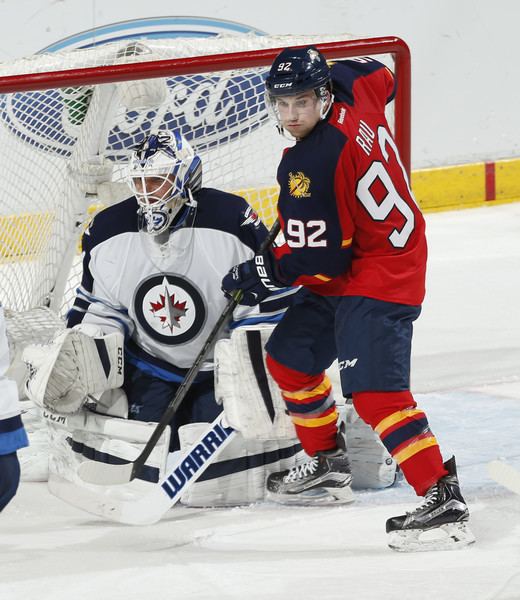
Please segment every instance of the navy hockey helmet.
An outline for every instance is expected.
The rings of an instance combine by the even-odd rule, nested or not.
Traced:
[[[315,90],[320,98],[326,88],[330,91],[331,85],[330,69],[323,55],[313,46],[302,48],[286,48],[277,56],[272,65],[266,80],[266,91],[271,97],[293,95],[310,90]]]

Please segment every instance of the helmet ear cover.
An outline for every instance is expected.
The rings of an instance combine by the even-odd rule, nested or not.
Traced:
[[[326,83],[318,88],[314,88],[314,90],[317,96],[321,99],[327,96],[327,92],[329,93],[328,94],[332,95],[332,81],[329,79]]]

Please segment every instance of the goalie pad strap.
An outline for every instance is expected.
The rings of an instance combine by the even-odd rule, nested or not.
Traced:
[[[263,356],[263,348],[260,330],[248,330],[246,334],[247,345],[249,352],[251,363],[258,387],[265,405],[268,414],[273,424],[275,419],[275,411],[273,403],[273,399],[269,387],[268,376]]]
[[[111,464],[125,464],[129,462],[128,459],[123,458],[114,452],[105,452],[96,448],[94,444],[99,443],[96,439],[88,442],[77,440],[74,435],[69,441],[70,449],[80,462],[84,459]],[[153,483],[157,483],[160,478],[160,466],[152,466],[145,464],[140,469],[136,477],[137,479]],[[121,442],[116,442],[115,446],[116,450],[120,450],[121,446]],[[136,447],[142,448],[136,444]]]

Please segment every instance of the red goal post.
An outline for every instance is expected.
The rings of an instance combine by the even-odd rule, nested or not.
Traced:
[[[314,44],[329,60],[363,56],[390,56],[399,85],[392,109],[394,134],[405,168],[410,171],[410,137],[411,83],[410,52],[405,42],[397,37],[333,40],[319,37],[248,37],[246,49],[228,52],[220,42],[206,52],[203,42],[191,39],[182,45],[184,54],[194,47],[193,55],[173,57],[158,43],[149,51],[147,39],[112,48],[110,44],[87,50],[38,56],[16,63],[10,74],[0,67],[0,158],[4,169],[0,197],[0,303],[12,311],[26,311],[43,305],[62,315],[70,305],[79,276],[77,241],[85,222],[99,206],[130,196],[121,180],[130,143],[137,143],[155,121],[163,126],[178,126],[175,119],[159,121],[158,116],[172,115],[194,134],[191,141],[203,158],[205,184],[242,194],[260,213],[267,224],[274,219],[276,198],[276,165],[284,144],[273,127],[264,135],[267,123],[263,101],[263,78],[274,57],[285,47]],[[202,129],[193,128],[183,111],[183,107],[197,123],[204,121]],[[127,125],[141,119],[141,131],[128,133]],[[233,35],[228,47],[233,50],[243,42]],[[117,122],[120,138],[110,139]],[[225,109],[235,102],[235,113]],[[160,107],[169,102],[168,114]]]

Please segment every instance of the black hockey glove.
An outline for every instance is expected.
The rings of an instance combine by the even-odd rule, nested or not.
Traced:
[[[253,306],[259,303],[267,297],[270,293],[283,286],[283,284],[276,281],[273,271],[272,260],[269,253],[257,255],[252,259],[234,266],[222,280],[222,289],[226,296],[231,297],[232,293],[237,290],[241,290],[244,294],[238,303],[242,305]]]

